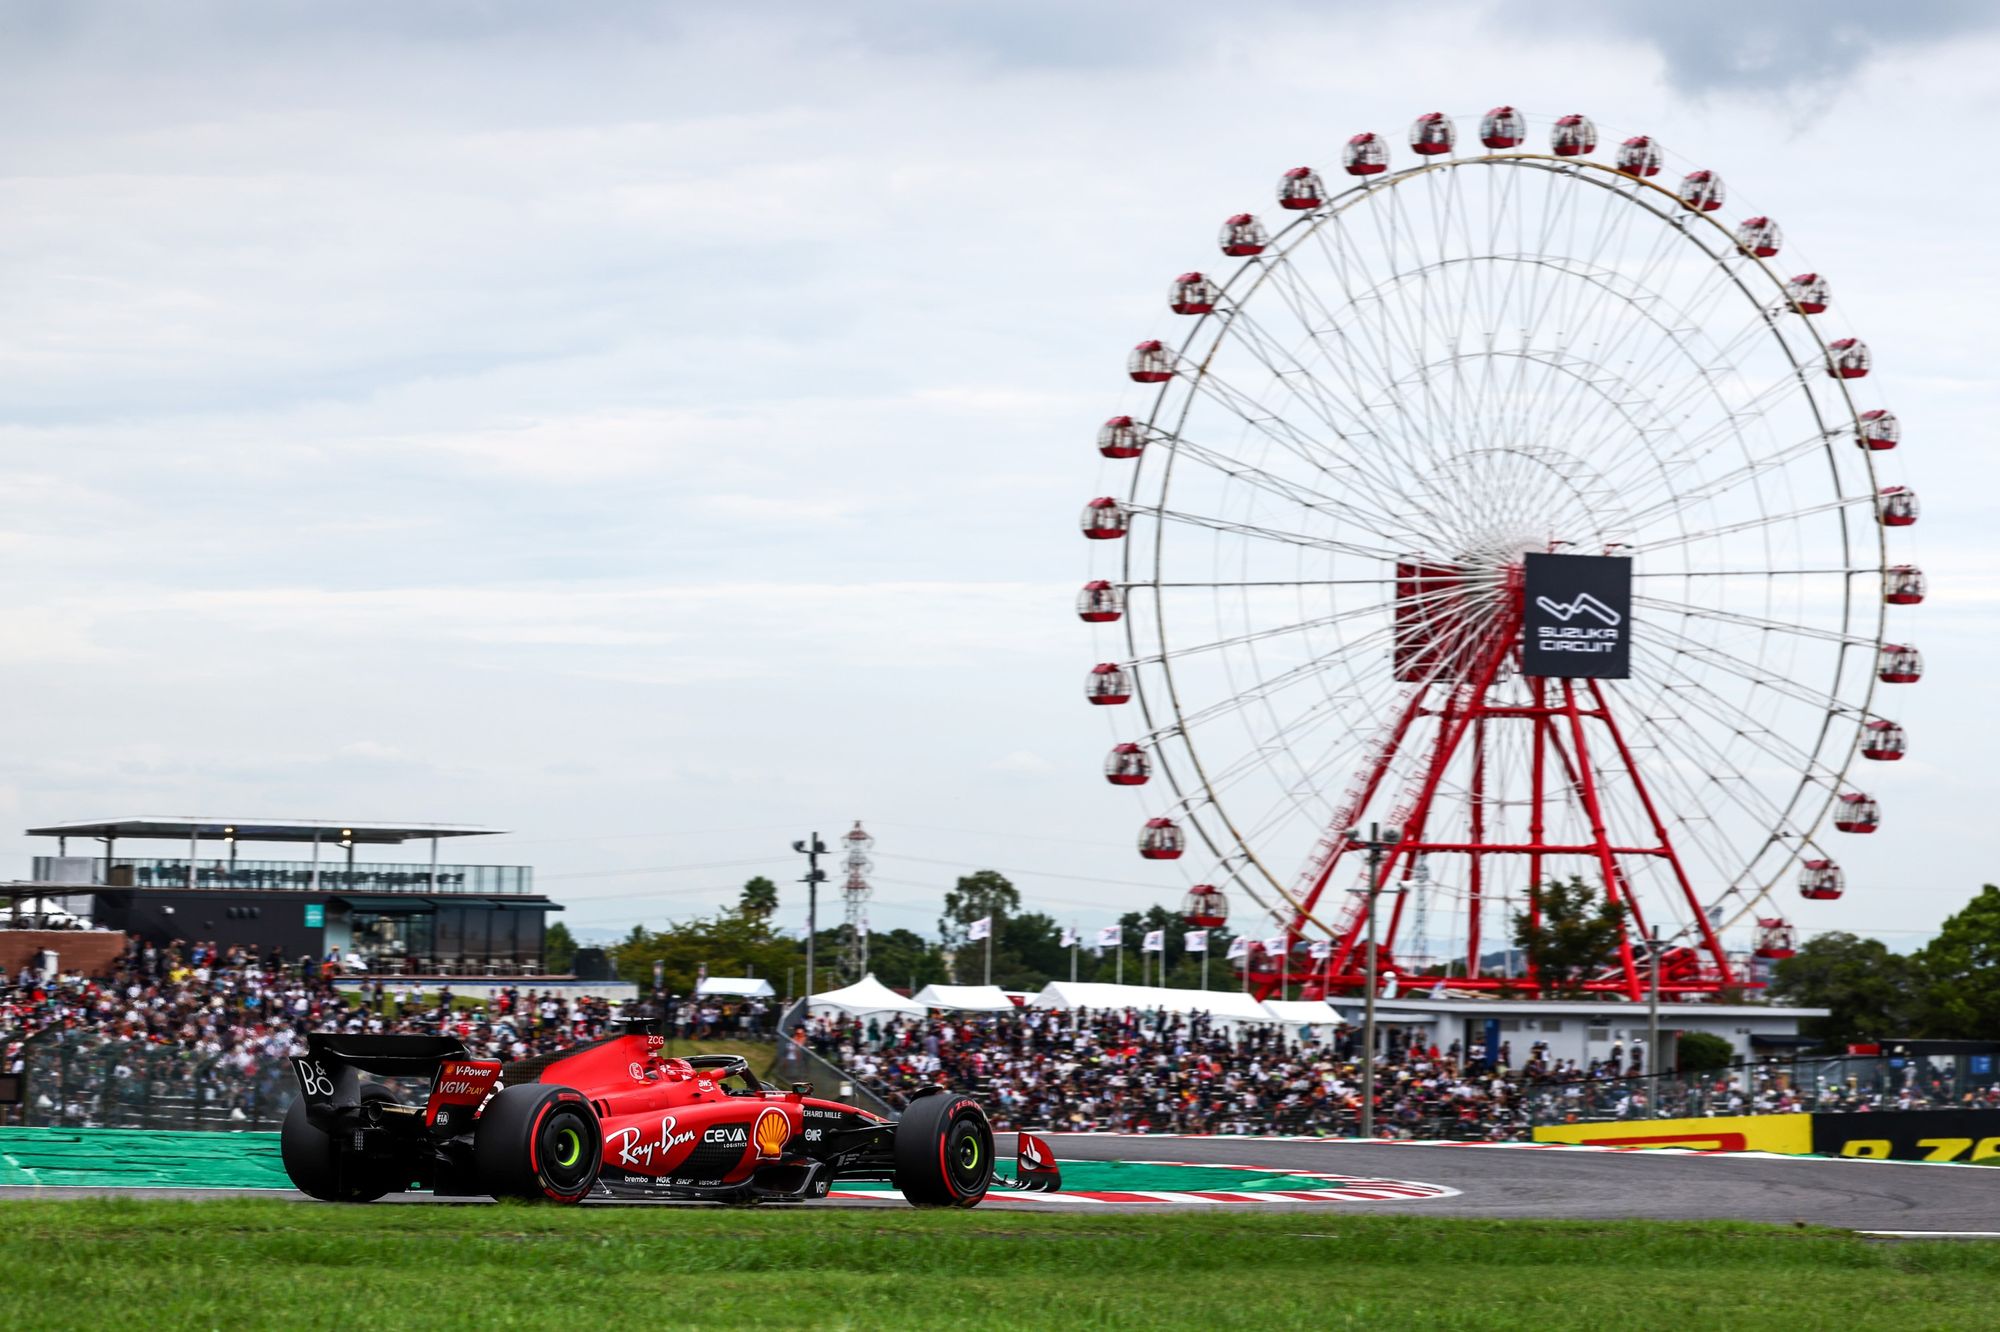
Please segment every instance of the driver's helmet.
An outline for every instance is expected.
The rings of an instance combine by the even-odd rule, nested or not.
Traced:
[[[670,1058],[659,1061],[658,1070],[662,1080],[669,1082],[684,1082],[694,1078],[695,1070],[688,1060],[680,1058]]]

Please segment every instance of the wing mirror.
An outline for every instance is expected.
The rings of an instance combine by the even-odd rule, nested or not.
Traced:
[[[812,1082],[795,1081],[790,1084],[792,1092],[800,1096],[807,1096],[812,1094],[814,1086]]]

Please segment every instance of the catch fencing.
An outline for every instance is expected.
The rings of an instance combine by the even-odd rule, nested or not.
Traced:
[[[1883,1055],[1768,1061],[1694,1074],[1671,1074],[1530,1084],[1526,1090],[1527,1112],[1533,1126],[1663,1118],[1699,1118],[1771,1112],[1778,1108],[1807,1112],[1901,1109],[1946,1111],[1983,1103],[1997,1082],[1994,1059],[1960,1055]]]
[[[24,1044],[19,1122],[29,1126],[187,1130],[274,1130],[280,1127],[295,1092],[295,1080],[285,1059],[204,1054],[173,1044],[151,1044],[89,1032],[55,1029],[38,1034]]]

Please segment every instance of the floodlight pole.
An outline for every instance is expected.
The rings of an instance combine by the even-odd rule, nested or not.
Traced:
[[[806,1013],[810,1016],[810,1000],[814,985],[817,886],[828,878],[825,872],[818,867],[818,858],[827,853],[827,848],[815,830],[808,839],[794,840],[793,850],[806,856],[808,863],[808,871],[801,881],[808,885],[808,915],[806,935],[806,980],[804,994],[807,1006]]]
[[[1650,977],[1649,996],[1648,1045],[1646,1073],[1655,1075],[1653,1085],[1656,1089],[1661,1085],[1656,1076],[1662,1071],[1660,1067],[1659,1025],[1660,965],[1658,925],[1649,928],[1649,971]],[[1656,1096],[1651,1099],[1656,1103]]]
[[[1376,1013],[1375,1006],[1377,985],[1376,902],[1382,891],[1379,872],[1383,851],[1399,844],[1402,839],[1400,830],[1392,827],[1385,830],[1371,822],[1366,839],[1362,838],[1358,828],[1347,830],[1346,839],[1351,845],[1365,847],[1368,854],[1368,878],[1365,886],[1366,944],[1364,1006],[1364,1045],[1361,1076],[1362,1094],[1360,1113],[1359,1136],[1364,1139],[1374,1138],[1374,1120]]]

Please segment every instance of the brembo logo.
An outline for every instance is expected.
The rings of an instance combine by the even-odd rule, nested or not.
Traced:
[[[1622,616],[1589,593],[1580,593],[1568,603],[1557,602],[1546,596],[1536,597],[1537,604],[1541,609],[1561,622],[1567,623],[1579,614],[1589,613],[1610,627],[1621,623]]]

